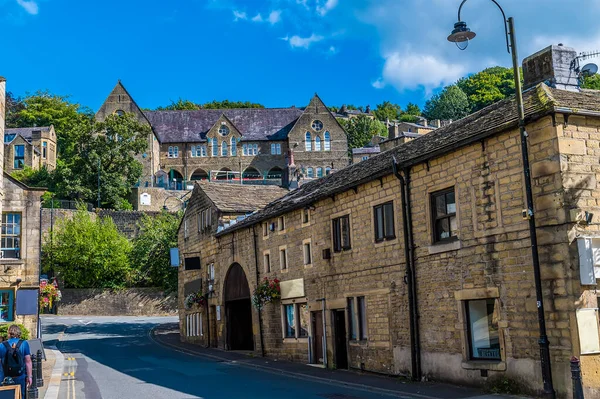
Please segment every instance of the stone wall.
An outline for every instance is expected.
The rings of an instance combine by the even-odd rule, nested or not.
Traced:
[[[62,289],[62,300],[58,306],[58,314],[65,316],[77,315],[110,316],[154,316],[173,315],[177,314],[177,299],[173,296],[167,295],[158,288],[132,288],[134,289],[114,290],[90,289]]]

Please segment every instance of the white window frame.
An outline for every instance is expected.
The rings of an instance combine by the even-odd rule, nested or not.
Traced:
[[[217,157],[219,154],[219,149],[218,142],[217,138],[212,138],[211,141],[211,151],[212,157]]]
[[[230,142],[230,152],[231,156],[237,156],[237,140],[235,137],[231,137]]]
[[[331,136],[329,131],[326,131],[324,134],[324,151],[331,151]]]
[[[318,135],[315,137],[314,150],[315,151],[321,151],[322,148],[321,143],[321,139]]]
[[[307,152],[311,152],[312,150],[312,136],[310,132],[306,132],[305,137],[305,151]]]
[[[300,306],[304,305],[308,307],[308,303],[304,301],[302,302],[287,302],[281,304],[281,310],[282,336],[283,340],[290,340],[307,339],[310,335],[310,320],[307,327],[305,336],[300,336]],[[295,327],[294,336],[287,336],[287,315],[285,310],[287,306],[292,306],[294,313],[294,319]]]

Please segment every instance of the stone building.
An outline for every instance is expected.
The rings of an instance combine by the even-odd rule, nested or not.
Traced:
[[[221,231],[199,248],[198,269],[193,272],[180,268],[180,291],[187,282],[208,275],[215,277],[210,302],[218,310],[212,319],[194,309],[179,308],[182,332],[194,321],[197,342],[206,344],[207,324],[213,328],[210,344],[233,350],[238,340],[259,354],[307,363],[325,363],[328,367],[347,368],[475,385],[506,377],[534,394],[542,389],[538,339],[538,320],[528,223],[522,216],[526,205],[515,99],[503,100],[465,118],[319,180],[308,183]],[[549,339],[554,387],[561,398],[571,394],[570,357],[581,357],[584,389],[591,398],[600,395],[600,341],[598,337],[597,252],[600,247],[598,164],[600,140],[600,92],[566,91],[536,81],[524,95],[547,332]],[[260,309],[237,306],[239,300],[248,301],[258,282],[266,278],[281,280],[281,299]],[[189,208],[185,217],[189,231],[196,230],[197,210]],[[247,337],[236,337],[232,318],[244,321]],[[179,229],[180,249],[198,240]]]
[[[14,128],[7,128],[4,135],[4,170],[9,174],[17,170],[21,170],[27,167],[34,169],[39,169],[45,166],[49,171],[56,169],[57,145],[57,139],[53,125],[48,127]]]
[[[316,93],[305,108],[231,109],[203,109],[192,111],[142,111],[120,81],[96,114],[96,119],[103,120],[107,115],[129,112],[135,114],[140,122],[150,125],[153,133],[149,139],[148,151],[141,156],[140,160],[144,165],[144,176],[139,184],[144,187],[157,186],[172,189],[187,189],[189,181],[206,180],[238,180],[242,177],[246,183],[263,184],[293,185],[329,174],[348,165],[346,133]]]

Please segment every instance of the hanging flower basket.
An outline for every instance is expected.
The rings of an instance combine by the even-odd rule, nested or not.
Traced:
[[[200,311],[202,311],[206,303],[206,299],[200,290],[198,292],[190,294],[184,299],[184,306],[186,310],[190,310],[194,308],[194,307],[198,307]]]
[[[62,298],[61,292],[55,285],[42,282],[40,285],[40,290],[39,301],[40,309],[45,310],[43,309],[48,309],[52,308],[53,304],[59,302]]]
[[[281,298],[280,281],[277,279],[270,280],[267,276],[259,285],[258,285],[253,294],[252,298],[252,302],[255,308],[259,310],[263,308],[265,304]]]

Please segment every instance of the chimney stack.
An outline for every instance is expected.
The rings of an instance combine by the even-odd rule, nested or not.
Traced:
[[[523,61],[523,67],[524,89],[530,88],[538,84],[543,82],[549,86],[559,89],[574,91],[579,91],[579,83],[577,74],[574,70],[574,61],[577,56],[576,51],[572,48],[559,44],[549,46],[527,57]]]

